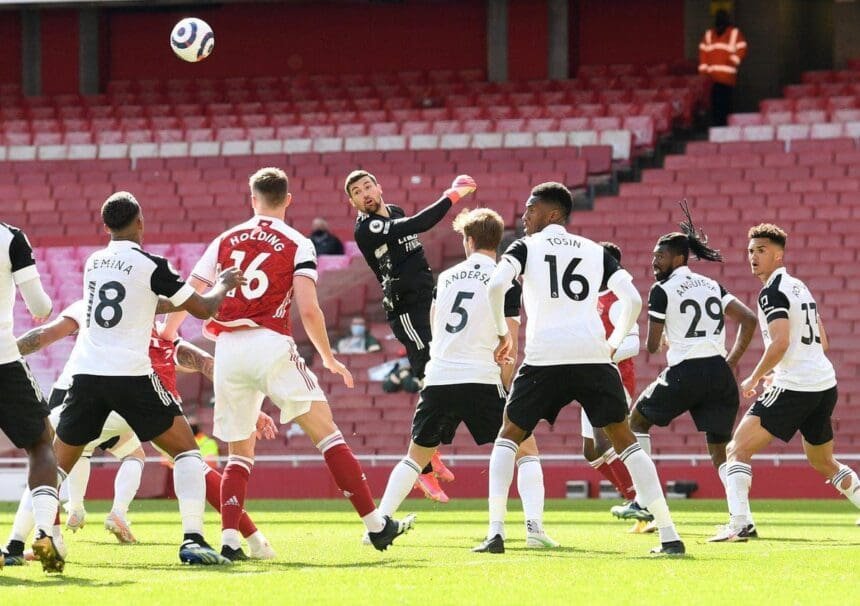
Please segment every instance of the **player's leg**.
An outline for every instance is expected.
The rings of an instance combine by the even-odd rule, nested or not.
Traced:
[[[661,546],[651,552],[668,555],[679,555],[685,553],[685,548],[674,526],[655,465],[649,456],[637,441],[627,419],[627,405],[623,387],[617,371],[612,365],[583,365],[575,370],[582,376],[577,376],[582,384],[578,400],[596,428],[603,428],[613,447],[628,470],[633,481],[636,493],[636,501],[652,515],[660,534]]]
[[[220,499],[221,505],[222,533],[222,554],[234,560],[243,560],[248,558],[241,550],[241,541],[242,535],[239,528],[244,508],[247,491],[247,486],[253,469],[256,438],[255,433],[245,439],[228,442],[228,460],[221,475]],[[257,398],[258,403],[251,409],[258,414],[263,398]]]
[[[803,446],[809,463],[855,506],[860,508],[860,481],[856,472],[846,465],[839,462],[833,455],[834,444],[831,417],[837,401],[837,388],[835,387],[820,394],[820,402],[800,426],[800,431],[803,436]]]
[[[64,560],[52,538],[54,523],[58,513],[58,490],[57,463],[52,446],[53,428],[48,420],[49,412],[45,401],[27,365],[22,360],[0,365],[0,391],[4,398],[4,406],[0,407],[0,427],[16,447],[24,449],[28,455],[28,484],[31,494],[36,532],[33,545],[34,551],[47,572],[62,572]]]
[[[381,551],[387,549],[394,539],[411,528],[414,516],[408,516],[402,523],[382,514],[376,507],[368,484],[360,464],[347,444],[342,434],[334,422],[328,403],[324,401],[315,401],[310,403],[309,410],[294,419],[321,452],[328,468],[338,487],[349,500],[364,523],[375,548]]]
[[[137,493],[140,486],[145,460],[145,453],[136,435],[132,432],[125,432],[119,439],[115,445],[108,449],[111,454],[121,461],[114,483],[114,498],[112,506],[104,524],[106,529],[114,535],[120,543],[129,544],[137,542],[130,528],[130,523],[127,518],[128,510]]]
[[[442,440],[443,427],[446,418],[445,411],[446,406],[451,404],[450,397],[457,394],[451,393],[450,386],[428,386],[422,390],[412,422],[411,439],[407,455],[393,467],[379,506],[380,513],[387,516],[393,516],[418,480],[424,467],[430,462]]]
[[[379,511],[385,516],[393,516],[414,486],[422,470],[431,460],[436,450],[436,446],[429,447],[421,446],[412,441],[409,446],[407,455],[393,467],[379,505]]]
[[[28,486],[24,488],[13,522],[13,526],[4,550],[5,565],[9,566],[22,565],[25,563],[24,552],[26,541],[35,526],[34,514],[30,489]]]
[[[530,548],[549,548],[558,547],[559,543],[548,536],[544,529],[543,520],[545,497],[544,478],[537,444],[533,434],[520,444],[516,459],[517,473],[517,486],[523,508],[526,530],[526,546]]]
[[[66,527],[74,532],[84,527],[86,520],[86,513],[84,501],[91,471],[91,464],[92,448],[89,444],[82,452],[80,457],[69,472],[65,483],[68,496],[68,500],[65,505],[68,516],[66,522]]]
[[[749,501],[749,493],[753,477],[751,463],[752,457],[767,446],[775,437],[762,424],[760,417],[754,414],[752,411],[746,415],[736,429],[727,447],[726,472],[726,490],[730,520],[729,524],[708,541],[713,542],[730,542],[747,540],[746,529],[752,524]]]
[[[273,559],[276,554],[266,538],[258,529],[247,512],[243,510],[238,523],[238,529],[240,533],[248,542],[250,559]],[[207,465],[205,474],[206,490],[206,500],[220,515],[221,511],[221,491],[222,477],[219,471]]]

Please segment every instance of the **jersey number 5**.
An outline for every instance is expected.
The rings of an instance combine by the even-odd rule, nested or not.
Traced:
[[[453,306],[452,305],[451,313],[459,315],[460,319],[456,325],[449,323],[445,326],[446,331],[452,334],[462,331],[465,327],[468,321],[468,312],[462,305],[463,301],[471,299],[474,297],[475,292],[457,292]]]
[[[233,250],[230,255],[230,258],[235,261],[235,267],[242,269],[244,275],[247,279],[247,283],[241,286],[241,292],[245,299],[249,300],[258,298],[263,296],[269,285],[269,279],[266,273],[259,268],[263,262],[269,257],[271,253],[260,253],[243,269],[242,267],[246,254],[243,250]],[[227,296],[235,296],[235,289],[229,292]]]

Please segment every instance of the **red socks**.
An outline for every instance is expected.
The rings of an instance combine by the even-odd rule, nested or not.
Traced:
[[[376,508],[370,489],[360,464],[343,438],[341,432],[335,432],[321,441],[317,446],[322,453],[326,463],[338,487],[351,502],[356,511],[362,518],[372,513]]]
[[[627,468],[621,460],[616,455],[611,462],[605,464],[610,470],[615,479],[613,483],[625,500],[633,500],[636,496],[634,485],[631,477]]]
[[[231,455],[220,479],[220,485],[217,498],[213,499],[220,505],[219,510],[222,516],[222,529],[236,529],[245,537],[249,536],[258,530],[244,509],[247,486],[253,464],[253,460],[235,455]],[[214,484],[214,477],[211,481],[208,476],[217,475],[217,472],[208,472],[207,477],[207,500],[212,504],[210,497],[215,497],[214,485],[211,489],[210,484]]]

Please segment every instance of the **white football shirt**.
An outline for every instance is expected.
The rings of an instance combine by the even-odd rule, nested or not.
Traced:
[[[789,275],[783,267],[772,274],[759,294],[757,314],[765,345],[769,345],[771,341],[768,329],[769,322],[782,318],[789,319],[789,346],[783,357],[774,369],[773,386],[795,391],[812,392],[824,391],[836,385],[835,372],[821,345],[817,305],[810,291],[802,281]]]
[[[15,298],[16,286],[33,279],[39,276],[29,241],[23,231],[4,223],[0,223],[0,364],[12,362],[21,358],[13,331]]]
[[[69,361],[71,375],[84,374],[103,376],[139,376],[151,374],[152,368],[148,350],[159,295],[166,297],[176,306],[183,304],[196,291],[181,280],[179,275],[166,259],[160,256],[144,252],[137,243],[129,241],[111,241],[106,248],[95,252],[86,260],[83,277],[84,297],[86,304],[84,324],[80,326],[78,339]]]
[[[501,385],[500,367],[494,362],[494,352],[498,339],[487,294],[487,287],[496,264],[495,260],[481,253],[474,253],[465,260],[440,274],[437,281],[432,332],[433,336],[430,346],[430,359],[425,370],[425,385],[445,385],[471,383]],[[519,317],[520,289],[513,284],[505,298],[505,317]]]
[[[610,350],[597,304],[600,291],[632,278],[602,246],[584,237],[569,233],[562,225],[550,224],[540,232],[514,241],[502,257],[504,261],[512,264],[517,274],[522,275],[523,303],[527,319],[524,363],[536,366],[571,364],[611,363]]]
[[[78,328],[76,334],[79,334],[81,326],[84,326],[86,321],[85,317],[86,307],[84,300],[79,300],[72,303],[63,310],[59,315],[62,317],[71,319],[77,324]],[[68,390],[71,386],[72,382],[71,365],[70,366],[71,354],[70,359],[64,366],[63,370],[52,387],[59,390]],[[76,339],[72,352],[78,345],[78,340]]]
[[[668,365],[673,366],[685,360],[717,356],[726,356],[724,321],[724,310],[735,298],[714,280],[690,270],[688,266],[682,266],[675,269],[667,279],[652,286],[648,302],[648,314],[651,321],[665,324],[664,333],[669,345],[666,356]]]

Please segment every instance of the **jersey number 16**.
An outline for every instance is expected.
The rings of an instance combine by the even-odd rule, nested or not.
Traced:
[[[242,269],[244,275],[248,282],[240,287],[242,295],[248,300],[259,298],[265,293],[269,285],[269,279],[266,273],[260,269],[261,265],[272,253],[261,253],[254,257],[248,265],[243,270],[242,265],[246,256],[246,252],[238,250],[231,251],[230,258],[235,261],[235,267]],[[228,292],[227,296],[235,296],[235,289]]]

